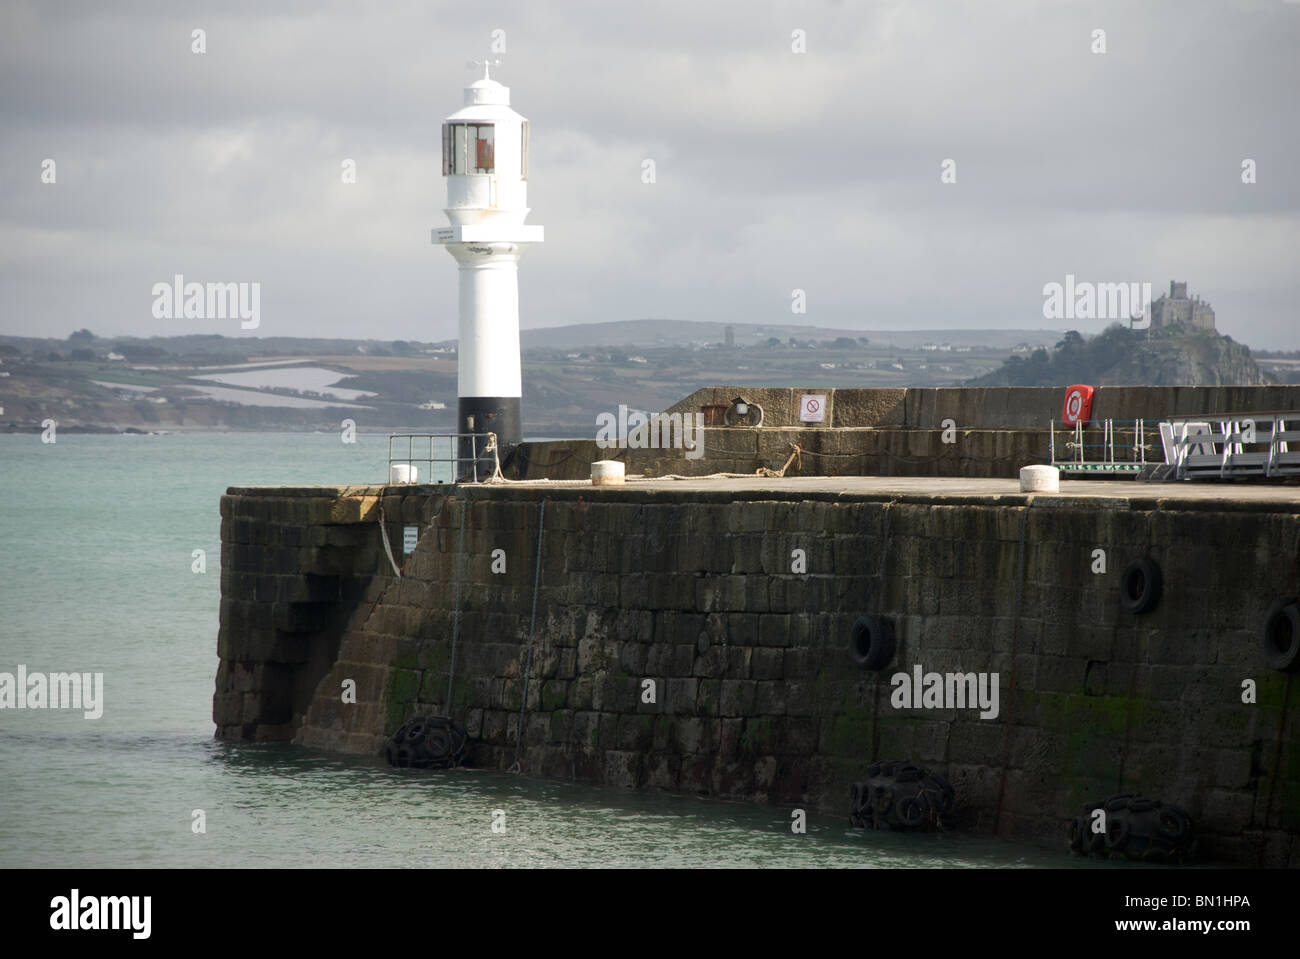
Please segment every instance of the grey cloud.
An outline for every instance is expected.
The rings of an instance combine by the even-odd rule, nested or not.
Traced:
[[[149,316],[149,285],[172,274],[263,283],[263,333],[438,339],[455,335],[454,262],[429,243],[429,228],[443,223],[437,123],[459,106],[468,58],[486,54],[492,28],[506,29],[508,50],[497,73],[533,126],[532,221],[547,226],[547,240],[521,266],[521,315],[525,327],[653,316],[788,323],[790,289],[808,289],[809,321],[828,326],[1041,327],[1041,285],[1068,272],[1097,279],[1183,279],[1215,303],[1222,330],[1253,345],[1296,348],[1294,249],[1300,248],[1295,91],[1300,88],[1300,5],[1277,2],[1115,2],[673,3],[639,5],[587,2],[508,4],[8,4],[0,14],[0,231],[5,333],[64,335],[77,327],[132,334],[236,331],[205,320],[192,330]],[[938,165],[947,156],[958,161],[958,184],[940,185]],[[39,184],[41,158],[57,159],[59,184]],[[188,52],[192,27],[208,30],[208,54]],[[1259,184],[1240,184],[1242,157],[1259,162]],[[359,184],[339,184],[342,158],[357,160]],[[807,30],[808,54],[790,53],[790,30]],[[1106,29],[1108,53],[1089,53],[1089,32]],[[642,158],[657,159],[658,183],[640,183]]]

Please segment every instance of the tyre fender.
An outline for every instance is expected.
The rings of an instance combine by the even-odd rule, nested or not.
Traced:
[[[1294,672],[1300,669],[1300,607],[1294,597],[1274,600],[1266,612],[1262,634],[1262,647],[1265,660],[1271,668],[1284,672]]]
[[[1143,558],[1130,563],[1122,573],[1120,584],[1120,593],[1122,606],[1131,613],[1140,614],[1151,610],[1159,603],[1163,586],[1161,568],[1150,558]]]
[[[850,656],[857,667],[864,670],[877,671],[885,668],[894,657],[895,649],[895,636],[893,622],[885,617],[873,616],[865,616],[857,619],[852,627],[849,644]]]

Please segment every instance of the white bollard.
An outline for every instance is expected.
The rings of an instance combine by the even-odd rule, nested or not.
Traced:
[[[390,467],[390,485],[407,485],[417,483],[418,471],[415,466],[408,464],[392,464]]]
[[[591,479],[592,485],[625,485],[625,468],[622,462],[608,460],[593,462],[591,469]]]
[[[1060,472],[1058,468],[1046,465],[1032,465],[1021,468],[1020,473],[1020,492],[1049,493],[1059,492],[1059,482]]]

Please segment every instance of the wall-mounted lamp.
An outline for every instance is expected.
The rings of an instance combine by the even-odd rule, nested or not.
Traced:
[[[731,401],[730,406],[726,408],[724,416],[724,426],[741,426],[751,428],[761,426],[763,419],[763,411],[760,405],[748,401],[741,396],[737,396]]]

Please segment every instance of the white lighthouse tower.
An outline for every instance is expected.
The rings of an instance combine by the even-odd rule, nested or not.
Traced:
[[[527,215],[528,121],[509,106],[509,89],[491,78],[485,62],[483,77],[465,88],[465,106],[445,119],[442,128],[442,170],[447,179],[447,215],[451,227],[433,229],[433,243],[445,245],[459,265],[458,433],[496,433],[503,454],[521,441],[521,380],[517,273],[518,261],[529,244],[543,242],[543,227],[523,224]],[[462,444],[462,456],[468,455],[468,444]]]

